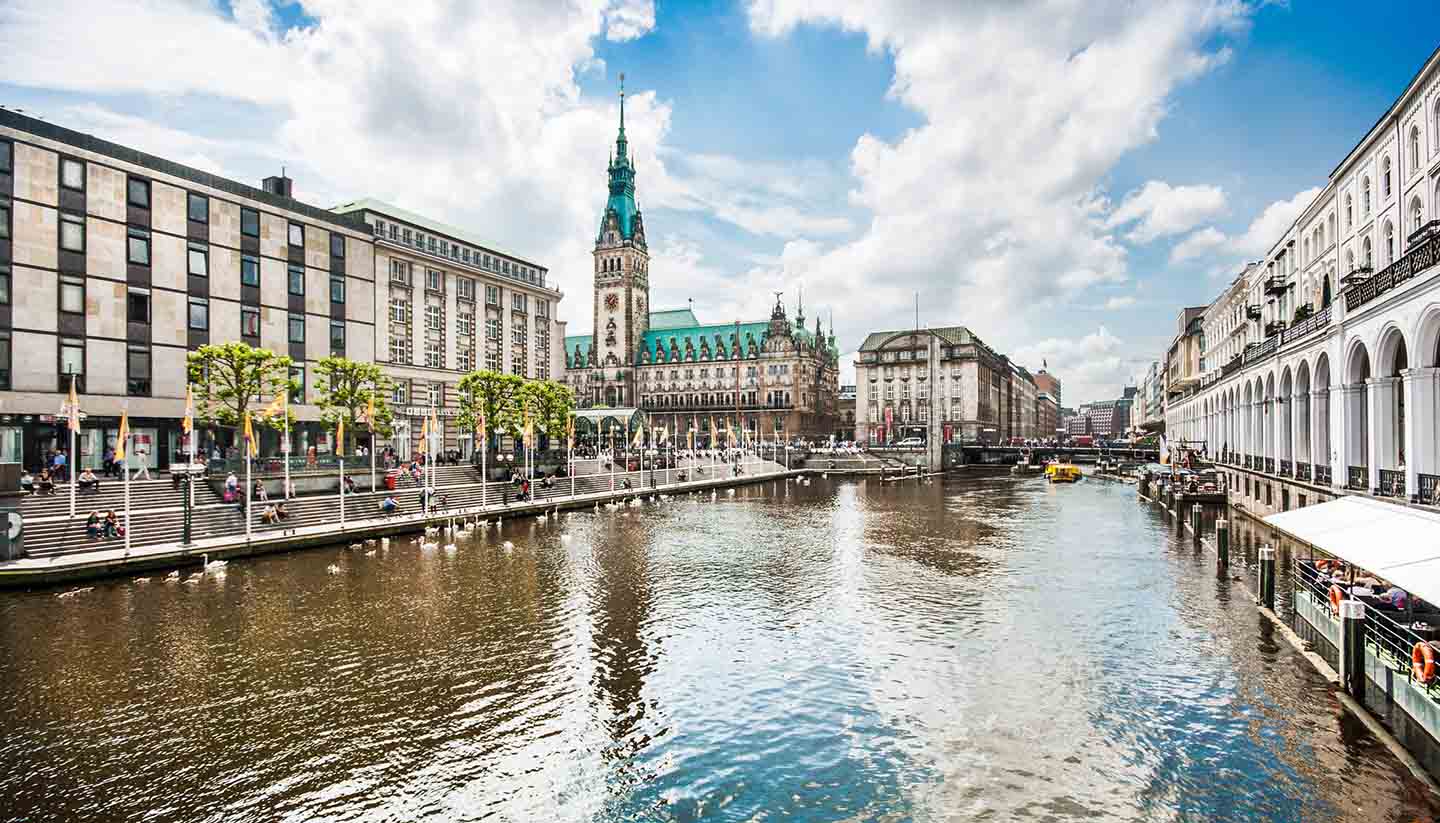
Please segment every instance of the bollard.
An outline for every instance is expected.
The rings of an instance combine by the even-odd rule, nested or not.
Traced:
[[[1273,611],[1275,602],[1275,553],[1273,547],[1267,544],[1259,547],[1259,597],[1261,605],[1267,609]]]
[[[1365,604],[1361,601],[1347,599],[1340,603],[1340,615],[1342,627],[1341,672],[1342,685],[1355,700],[1363,704],[1366,680],[1364,647],[1366,611]]]
[[[1223,518],[1216,521],[1217,567],[1217,575],[1223,577],[1228,573],[1230,544],[1228,520]]]
[[[1193,540],[1197,548],[1201,543],[1201,536],[1202,514],[1203,507],[1201,503],[1196,503],[1192,506],[1191,515],[1191,524],[1193,535]]]

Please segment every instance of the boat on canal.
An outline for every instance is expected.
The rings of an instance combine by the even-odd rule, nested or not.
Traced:
[[[1081,480],[1083,476],[1080,467],[1069,463],[1062,463],[1057,461],[1047,465],[1045,471],[1046,478],[1052,483],[1072,483]]]
[[[1012,468],[1012,474],[1022,476],[1027,476],[1038,475],[1044,471],[1044,466],[1036,461],[1032,452],[1028,450],[1022,453],[1019,461]]]

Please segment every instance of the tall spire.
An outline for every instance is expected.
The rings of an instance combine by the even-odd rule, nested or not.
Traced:
[[[625,162],[627,151],[627,140],[625,135],[624,116],[624,105],[625,101],[624,82],[624,73],[622,72],[619,77],[620,81],[619,98],[619,129],[616,143],[617,149],[617,160],[621,162]]]

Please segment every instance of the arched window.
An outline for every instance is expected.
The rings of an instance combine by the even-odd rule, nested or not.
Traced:
[[[1362,216],[1368,217],[1371,211],[1371,182],[1368,176],[1363,179],[1362,186]]]
[[[1412,199],[1411,206],[1411,232],[1417,231],[1423,224],[1423,209],[1421,199],[1417,196]]]
[[[1346,272],[1352,272],[1355,268],[1355,260],[1353,250],[1347,248],[1346,253]]]
[[[1371,240],[1368,236],[1363,241],[1362,252],[1363,266],[1368,269],[1373,269],[1373,252]]]
[[[1332,243],[1338,241],[1338,236],[1336,230],[1336,220],[1335,215],[1332,211],[1328,218],[1328,235]]]
[[[1392,165],[1390,157],[1386,156],[1382,162],[1382,197],[1389,198],[1392,192]]]
[[[1388,219],[1384,224],[1382,232],[1382,237],[1384,249],[1383,264],[1388,265],[1394,262],[1395,249],[1394,226]]]
[[[1310,241],[1308,238],[1303,241],[1302,265],[1309,260],[1311,255],[1310,246]]]
[[[1418,126],[1413,126],[1410,132],[1411,174],[1419,171],[1421,167],[1421,146],[1420,131]]]

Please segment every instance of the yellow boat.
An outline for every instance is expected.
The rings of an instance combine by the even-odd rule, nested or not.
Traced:
[[[1052,463],[1047,465],[1045,474],[1048,480],[1053,483],[1066,483],[1079,481],[1082,477],[1081,469],[1073,464],[1063,463]]]

